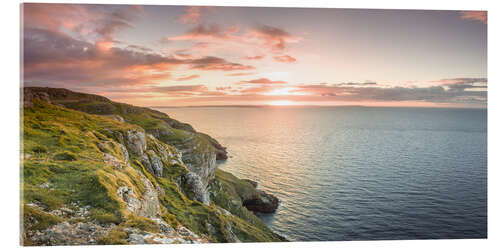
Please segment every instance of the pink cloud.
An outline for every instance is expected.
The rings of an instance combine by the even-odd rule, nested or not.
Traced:
[[[264,25],[252,28],[248,28],[241,32],[239,26],[232,26],[226,29],[216,24],[208,25],[201,24],[192,28],[181,35],[169,37],[168,41],[188,41],[199,42],[193,49],[205,49],[209,47],[226,50],[229,48],[241,51],[242,49],[247,50],[251,49],[254,50],[269,52],[277,54],[282,53],[287,49],[289,43],[296,43],[302,40],[302,37],[295,36],[282,29],[270,26]],[[198,45],[203,43],[204,47]]]
[[[273,59],[279,62],[288,63],[293,63],[297,61],[296,58],[293,57],[288,55],[284,55],[280,56],[276,56],[272,57],[275,58]]]
[[[252,66],[239,64],[240,63],[235,63],[229,62],[224,59],[216,57],[210,56],[198,59],[189,60],[189,64],[190,64],[192,69],[207,70],[219,70],[224,71],[245,70],[251,70],[256,69]]]
[[[208,11],[209,12],[213,11],[216,8],[212,6],[190,6],[185,9],[185,10],[183,14],[178,19],[179,22],[186,24],[195,24],[200,22],[203,15],[206,15]]]
[[[244,58],[248,60],[260,60],[266,57],[263,55],[258,55],[256,56],[245,56]]]
[[[249,30],[245,35],[249,39],[255,39],[272,50],[274,52],[283,52],[286,48],[289,43],[295,43],[301,41],[302,39],[301,37],[295,36],[282,29],[276,27],[265,25],[261,25]]]
[[[462,19],[469,20],[474,20],[479,21],[485,24],[487,24],[487,11],[460,11],[461,17]]]
[[[127,5],[121,5],[113,7],[105,5],[58,4],[33,3],[23,4],[23,24],[24,28],[37,29],[46,29],[55,32],[69,34],[69,30],[79,37],[91,38],[102,49],[109,49],[115,44],[114,34],[118,31],[127,28],[132,27],[132,21],[136,20],[142,16],[143,10],[141,6]]]
[[[184,77],[180,77],[175,80],[177,81],[185,81],[195,79],[201,77],[198,75],[191,75]]]
[[[239,83],[244,84],[283,84],[287,82],[283,81],[273,81],[267,78],[258,78],[260,79],[256,79],[247,81],[242,81]]]
[[[235,73],[229,74],[226,76],[245,76],[255,74],[254,72],[243,72],[241,73]]]
[[[114,47],[104,51],[100,49],[98,44],[77,40],[65,34],[42,29],[24,29],[24,54],[24,80],[32,82],[47,82],[55,86],[59,84],[72,84],[92,86],[104,86],[145,85],[172,78],[170,72],[180,67],[186,67],[192,69],[230,71],[255,69],[255,67],[232,62],[216,57],[202,57],[195,59],[182,59],[171,57],[148,51],[143,51],[137,48],[133,49],[129,47],[123,49]]]

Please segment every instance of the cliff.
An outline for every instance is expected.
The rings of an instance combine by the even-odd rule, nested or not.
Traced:
[[[217,168],[216,160],[227,159],[226,149],[210,136],[195,131],[191,125],[174,120],[165,114],[151,109],[113,102],[105,97],[73,92],[65,89],[43,88],[25,88],[23,103],[22,165],[23,179],[23,229],[22,240],[25,245],[129,244],[160,243],[248,242],[279,241],[286,240],[271,231],[250,210],[273,213],[279,201],[273,196],[256,189],[253,185]]]

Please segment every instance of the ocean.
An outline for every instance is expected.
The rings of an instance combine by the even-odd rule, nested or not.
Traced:
[[[183,108],[156,108],[174,118],[191,124],[198,131],[209,134],[228,148],[230,159],[219,164],[220,168],[242,178],[252,179],[259,183],[259,188],[275,195],[281,200],[280,207],[275,214],[257,214],[271,229],[293,241],[385,240],[479,238],[487,238],[487,109],[340,107],[187,107]]]

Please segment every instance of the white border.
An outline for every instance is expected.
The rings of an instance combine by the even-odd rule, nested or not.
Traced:
[[[298,7],[358,8],[395,9],[442,9],[465,10],[488,10],[488,68],[489,95],[488,109],[488,148],[488,240],[424,240],[402,241],[364,241],[342,242],[320,242],[306,243],[302,242],[284,243],[213,244],[203,245],[171,245],[125,246],[129,249],[158,249],[167,247],[171,249],[249,249],[260,248],[293,249],[383,249],[494,249],[500,245],[499,234],[499,198],[498,193],[499,187],[497,179],[499,175],[499,146],[496,139],[500,138],[499,120],[495,113],[498,109],[499,105],[498,97],[500,93],[496,85],[499,81],[498,68],[498,44],[500,44],[498,37],[499,26],[498,17],[500,10],[494,1],[478,0],[470,1],[447,1],[425,0],[414,1],[380,0],[375,1],[365,0],[339,0],[335,1],[319,0],[300,1],[296,0],[268,0],[264,1],[246,0],[142,0],[138,1],[128,0],[113,1],[109,0],[99,1],[94,0],[88,1],[75,0],[57,1],[41,1],[33,0],[28,2],[101,3],[121,4],[194,5],[243,6]],[[20,11],[19,4],[23,1],[15,0],[1,2],[1,46],[2,52],[0,58],[2,76],[0,80],[2,89],[0,98],[2,111],[2,117],[0,134],[1,178],[0,206],[2,218],[0,225],[1,246],[19,247],[19,117],[19,45],[19,15]],[[113,249],[118,249],[124,246],[96,246],[96,248]],[[56,249],[80,249],[88,247],[59,247]]]

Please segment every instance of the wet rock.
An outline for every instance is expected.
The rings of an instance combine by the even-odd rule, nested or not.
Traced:
[[[259,193],[259,197],[245,200],[243,200],[243,206],[245,206],[248,210],[256,212],[267,213],[274,213],[278,207],[279,205],[279,199],[275,196],[267,193],[261,190],[257,190]]]

